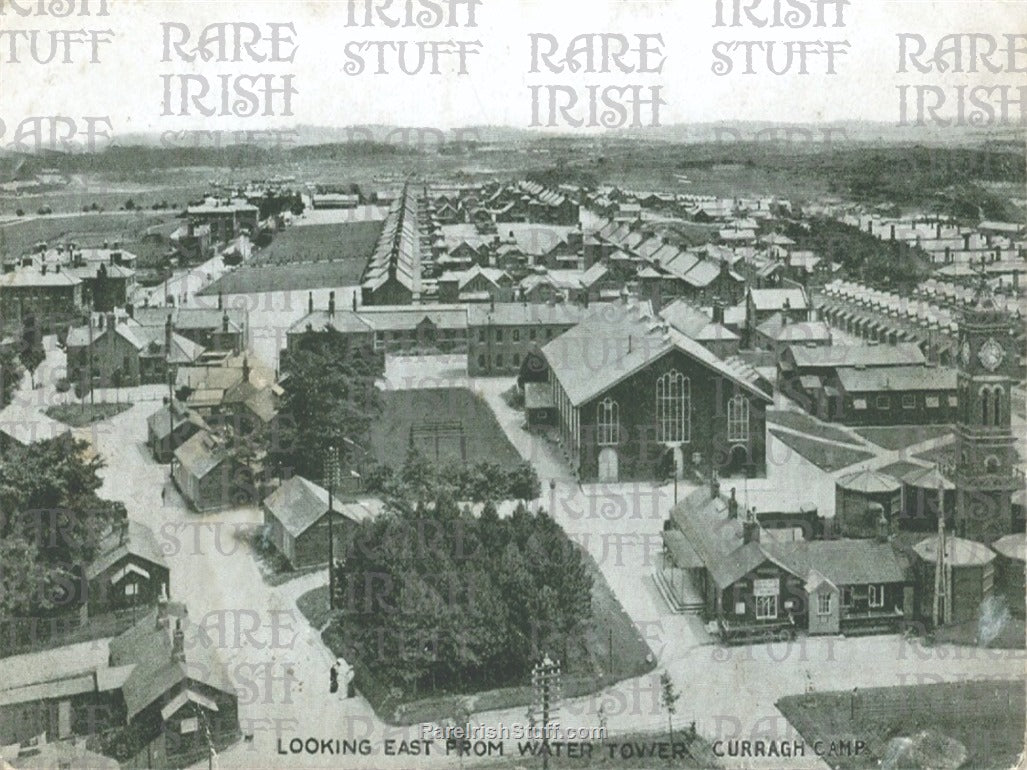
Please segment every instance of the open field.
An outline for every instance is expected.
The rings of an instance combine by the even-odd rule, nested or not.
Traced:
[[[175,212],[158,212],[132,211],[128,212],[113,212],[81,213],[67,216],[53,215],[37,217],[33,215],[22,220],[16,220],[0,226],[0,251],[6,254],[19,255],[29,251],[38,241],[53,246],[65,241],[74,241],[85,247],[101,246],[104,241],[122,241],[127,249],[127,243],[141,238],[148,228],[175,220]]]
[[[864,740],[868,750],[856,756],[831,757],[832,766],[845,769],[877,767],[889,758],[891,767],[957,767],[946,763],[952,756],[938,755],[927,757],[925,763],[911,764],[891,755],[903,740],[927,730],[955,740],[965,746],[966,758],[959,766],[982,770],[1015,767],[1022,749],[1025,723],[1024,685],[1022,681],[971,681],[868,689],[857,692],[825,692],[784,697],[776,705],[809,745],[817,741]]]
[[[825,423],[803,412],[784,410],[767,410],[767,422],[802,432],[812,437],[841,442],[855,445],[856,440],[850,433]]]
[[[903,449],[928,440],[951,434],[952,430],[952,425],[911,425],[907,426],[873,427],[858,428],[854,431],[872,443],[889,450],[896,450]]]
[[[361,272],[371,254],[382,229],[382,221],[357,221],[334,224],[320,224],[290,227],[276,235],[270,245],[254,255],[248,265],[291,265],[295,263],[334,261],[344,261],[357,262]]]
[[[371,427],[370,451],[379,462],[397,468],[403,464],[412,442],[430,461],[438,463],[455,462],[475,463],[483,459],[507,467],[522,461],[520,456],[507,438],[488,405],[467,389],[459,388],[432,389],[384,392],[382,417]]]

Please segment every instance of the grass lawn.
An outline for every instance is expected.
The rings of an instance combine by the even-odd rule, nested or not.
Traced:
[[[767,410],[767,422],[802,432],[812,437],[841,442],[858,446],[857,441],[852,435],[836,427],[826,424],[803,412],[779,410]]]
[[[892,450],[903,449],[928,440],[938,438],[952,433],[952,425],[910,425],[908,426],[871,427],[854,429],[858,434],[869,441],[885,449]]]
[[[570,645],[564,665],[563,698],[573,698],[601,690],[622,680],[637,677],[652,671],[655,666],[650,649],[612,592],[592,558],[586,555],[586,561],[593,575],[592,601],[593,613],[592,628],[576,643]],[[369,674],[360,661],[347,660],[356,670],[356,688],[370,703],[379,717],[390,723],[408,725],[424,722],[439,722],[456,714],[461,700],[470,696],[474,713],[529,705],[533,696],[530,685],[467,693],[448,692],[417,700],[394,691],[385,692],[383,687],[368,681]],[[327,588],[321,587],[308,592],[299,598],[297,606],[314,628],[322,628],[328,620]],[[334,624],[322,633],[323,642],[337,655],[346,657],[345,646]]]
[[[951,445],[939,447],[920,453],[913,455],[915,458],[932,463],[939,463],[943,465],[950,464],[955,461],[955,451]]]
[[[47,416],[64,423],[73,428],[77,428],[86,426],[109,419],[131,408],[133,403],[120,402],[120,403],[76,404],[66,404],[49,407],[46,411]]]
[[[940,683],[860,690],[854,700],[851,692],[825,692],[783,697],[776,705],[809,745],[816,741],[863,740],[868,749],[860,755],[831,757],[832,764],[840,769],[877,767],[888,754],[892,739],[912,737],[926,730],[959,741],[966,749],[966,761],[960,766],[974,769],[1015,767],[1023,747],[1025,716],[1024,686],[1022,681],[971,681],[955,683]],[[896,767],[925,766],[901,764]]]
[[[103,240],[126,242],[136,240],[151,226],[174,218],[176,212],[159,212],[135,211],[131,212],[84,213],[72,216],[43,216],[10,223],[0,227],[4,235],[5,249],[9,254],[19,254],[30,251],[36,242],[45,242],[51,246],[68,241],[73,241],[84,247],[102,246]],[[31,208],[22,201],[16,204],[31,215],[37,210],[38,205]],[[132,195],[125,194],[122,198],[122,202]],[[2,207],[14,210],[14,206]]]
[[[347,261],[355,263],[354,268],[361,271],[372,253],[383,226],[383,220],[371,220],[326,224],[294,226],[276,234],[269,246],[253,255],[249,263],[253,265],[290,265],[294,263],[302,263],[332,261]]]
[[[379,462],[397,468],[404,464],[413,436],[414,445],[432,462],[474,462],[486,460],[508,467],[521,461],[520,455],[509,441],[488,405],[465,387],[383,392],[383,413],[372,427],[369,441],[372,453]]]
[[[850,449],[804,437],[771,429],[771,433],[778,440],[807,460],[823,470],[831,472],[874,457],[872,453],[854,448]]]

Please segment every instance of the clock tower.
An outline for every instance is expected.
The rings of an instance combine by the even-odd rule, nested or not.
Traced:
[[[956,489],[955,528],[958,536],[989,543],[1013,530],[1011,496],[1019,487],[1016,469],[1018,460],[1011,425],[1010,406],[1018,358],[1009,314],[997,307],[982,273],[975,300],[965,311],[959,327],[959,337],[957,389],[959,404],[956,428],[954,482]]]

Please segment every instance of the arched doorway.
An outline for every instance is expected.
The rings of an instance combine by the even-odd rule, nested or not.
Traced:
[[[725,470],[727,475],[733,475],[746,473],[748,469],[750,459],[748,450],[746,446],[741,444],[737,444],[731,447],[728,457],[727,466]]]
[[[598,463],[599,467],[598,472],[599,480],[606,482],[614,482],[618,480],[618,457],[616,449],[612,447],[604,447],[599,451]]]

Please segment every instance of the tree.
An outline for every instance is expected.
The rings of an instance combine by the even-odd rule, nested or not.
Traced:
[[[271,442],[270,459],[280,473],[288,471],[316,479],[322,477],[323,459],[330,447],[337,448],[342,463],[348,463],[353,452],[351,441],[359,445],[365,443],[369,428],[381,410],[381,398],[375,384],[382,367],[372,356],[354,351],[344,357],[331,353],[330,348],[301,347],[283,357],[283,369],[290,374],[289,384],[282,398],[275,439]]]
[[[506,487],[509,495],[513,498],[521,500],[533,500],[539,497],[541,490],[541,485],[536,471],[530,462],[523,461],[507,472]]]
[[[661,704],[668,714],[668,724],[670,743],[673,744],[673,716],[676,712],[676,704],[680,697],[674,686],[671,678],[668,672],[664,671],[660,677],[660,696]]]
[[[98,457],[87,455],[88,443],[62,437],[11,449],[0,460],[0,562],[4,566],[0,579],[0,614],[17,613],[32,616],[48,613],[63,603],[80,598],[76,586],[77,577],[96,556],[100,541],[113,523],[124,519],[127,514],[122,504],[100,499],[96,493],[102,484],[97,472],[104,466]]]

